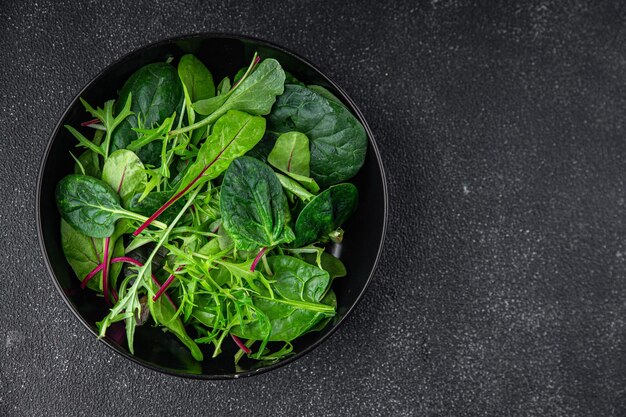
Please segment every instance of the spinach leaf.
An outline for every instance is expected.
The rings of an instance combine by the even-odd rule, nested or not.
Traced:
[[[317,85],[307,85],[309,86],[305,86],[310,90],[313,91],[323,97],[330,101],[345,107],[345,106],[342,101],[324,87]]]
[[[254,305],[261,310],[270,321],[271,327],[270,341],[291,341],[309,330],[323,318],[335,316],[335,307],[321,302],[327,290],[330,280],[328,272],[293,257],[281,255],[267,258],[268,264],[274,272],[272,288],[274,292],[274,299],[264,292],[252,296]],[[234,327],[230,332],[244,338],[259,340],[263,340],[266,336],[264,329],[259,320]]]
[[[187,54],[182,57],[178,65],[178,73],[184,87],[186,88],[192,102],[212,97],[215,95],[215,88],[212,75],[205,65],[192,54]]]
[[[56,185],[56,202],[62,217],[73,227],[84,234],[91,237],[109,237],[113,233],[116,221],[121,218],[126,218],[144,221],[145,217],[126,210],[120,206],[118,195],[104,182],[92,177],[76,174],[72,174],[65,177]],[[156,227],[165,228],[167,225],[154,223]]]
[[[153,63],[145,66],[136,71],[126,82],[121,90],[116,104],[116,108],[126,101],[128,95],[132,96],[131,109],[135,114],[127,117],[123,123],[113,131],[112,150],[125,149],[133,140],[137,139],[137,134],[132,128],[150,128],[161,124],[179,108],[183,99],[183,88],[176,70],[170,65],[166,63]],[[155,166],[160,165],[161,147],[160,141],[154,141],[139,149],[137,153],[143,163]],[[141,121],[142,126],[139,126],[138,117]]]
[[[303,246],[322,238],[329,233],[343,224],[356,209],[358,202],[358,192],[355,186],[349,183],[345,183],[332,186],[318,195],[307,204],[300,213],[295,224],[295,230],[296,238],[294,245],[297,247]]]
[[[309,139],[304,134],[297,132],[287,132],[278,137],[274,146],[267,158],[267,162],[288,175],[295,180],[299,182],[310,191],[315,193],[319,191],[319,187],[313,179],[309,178],[310,174],[310,170],[309,166],[310,162]]]
[[[281,185],[274,172],[268,166],[253,158],[244,156],[234,160],[226,172],[221,188],[220,199],[220,208],[224,227],[235,243],[236,248],[242,250],[252,250],[262,247],[270,247],[282,243],[290,243],[294,238],[293,232],[285,222],[285,214],[288,210],[287,201]]]
[[[310,140],[311,159],[310,163],[311,175],[320,186],[324,187],[341,182],[355,175],[364,163],[367,146],[367,138],[364,128],[358,121],[345,107],[327,99],[317,93],[300,85],[286,85],[284,94],[278,98],[268,119],[268,130],[276,134],[294,131],[304,133]]]
[[[322,252],[320,259],[320,267],[329,273],[331,280],[335,278],[341,277],[345,277],[347,275],[347,271],[343,263],[339,259],[327,252]],[[312,253],[303,253],[302,256],[304,260],[308,263],[313,265],[317,265],[316,255]]]
[[[118,193],[123,207],[127,208],[130,201],[136,193],[142,193],[146,186],[147,182],[147,176],[145,172],[144,166],[138,156],[130,150],[121,149],[112,153],[106,161],[103,168],[102,176],[102,180]]]

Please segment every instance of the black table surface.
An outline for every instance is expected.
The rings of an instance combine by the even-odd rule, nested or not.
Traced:
[[[625,416],[626,410],[626,10],[622,1],[512,2],[399,2],[353,1],[197,2],[175,1],[90,2],[39,0],[35,2],[0,2],[0,221],[0,416],[186,415],[348,416]],[[94,339],[64,305],[44,266],[35,227],[35,187],[40,160],[52,129],[75,94],[105,66],[138,47],[163,38],[202,31],[240,33],[268,39],[306,56],[345,88],[368,119],[383,154],[390,194],[389,228],[382,261],[363,300],[339,331],[312,353],[286,367],[253,378],[212,382],[180,379],[145,369],[124,359]]]

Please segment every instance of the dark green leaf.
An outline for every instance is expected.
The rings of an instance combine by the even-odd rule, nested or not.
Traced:
[[[347,275],[347,271],[343,263],[339,259],[327,252],[322,252],[321,257],[321,267],[329,273],[331,280],[335,278],[341,277],[345,277]],[[302,255],[303,259],[310,264],[317,265],[317,260],[316,254],[306,253]]]
[[[298,247],[312,243],[326,235],[343,224],[356,209],[358,202],[358,192],[355,186],[348,183],[334,185],[321,193],[309,202],[300,213],[295,224],[295,230],[296,238],[294,245]]]
[[[116,221],[121,218],[129,218],[144,221],[145,217],[136,214],[123,209],[120,205],[118,195],[103,181],[84,175],[72,174],[65,177],[56,185],[56,202],[62,216],[69,224],[82,233],[91,237],[108,237],[113,233]],[[157,222],[158,227],[165,228],[164,224]]]
[[[307,88],[313,91],[330,101],[345,107],[345,105],[333,94],[330,91],[323,87],[318,85],[308,85]]]
[[[87,150],[78,157],[78,160],[82,166],[84,170],[84,174],[90,176],[97,178],[101,178],[102,174],[102,171],[100,163],[100,155],[88,150]],[[78,165],[77,163],[74,169],[74,173],[78,174],[83,172]]]
[[[174,193],[170,191],[154,191],[148,194],[141,200],[142,193],[135,194],[129,202],[127,208],[136,213],[146,216],[150,216],[171,198]],[[184,205],[184,200],[177,200],[172,206],[170,210],[166,210],[159,218],[162,222],[169,223],[173,220]]]
[[[271,298],[268,294],[253,295],[253,304],[261,310],[270,321],[271,329],[270,341],[290,341],[305,333],[325,317],[332,317],[335,313],[335,307],[321,302],[331,281],[327,272],[291,256],[273,256],[267,258],[268,263],[274,274],[272,287],[275,298]],[[247,339],[263,340],[265,336],[264,330],[259,321],[241,326],[237,326],[230,331],[234,334]]]
[[[226,173],[222,184],[220,198],[220,208],[225,229],[234,241],[237,249],[246,250],[253,250],[260,247],[270,247],[278,244],[291,242],[294,238],[292,230],[285,223],[285,213],[288,209],[286,198],[281,185],[274,172],[268,166],[253,158],[247,157],[240,157],[232,162]]]
[[[165,327],[177,337],[190,351],[193,357],[198,361],[203,361],[203,354],[195,342],[189,336],[180,318],[175,316],[177,310],[165,296],[158,298],[156,302],[153,299],[151,295],[148,299],[149,306],[153,319],[156,323]],[[155,284],[151,281],[152,289],[155,293],[158,289]]]
[[[327,99],[316,93],[304,87],[297,85],[286,85],[284,94],[278,98],[272,112],[268,118],[268,130],[277,134],[292,131],[297,131],[305,134],[310,140],[311,159],[310,163],[311,175],[321,187],[328,186],[345,180],[355,175],[364,163],[367,146],[367,138],[364,128],[359,122],[345,107]]]
[[[150,128],[160,125],[167,118],[180,108],[184,96],[181,82],[176,71],[171,65],[164,63],[155,63],[144,66],[137,71],[127,80],[120,92],[119,98],[116,103],[116,108],[125,102],[127,97],[132,94],[131,110],[135,113],[126,119],[113,133],[112,144],[112,151],[125,148],[134,140],[137,139],[137,134],[131,129],[139,127],[137,117],[140,117],[143,127]],[[146,164],[159,166],[162,145],[160,141],[154,141],[137,151],[138,156]]]

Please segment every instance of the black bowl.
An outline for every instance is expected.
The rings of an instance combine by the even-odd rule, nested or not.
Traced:
[[[324,330],[307,334],[294,342],[294,355],[271,365],[260,365],[251,360],[243,360],[236,369],[232,360],[237,347],[229,340],[225,344],[223,354],[213,360],[208,350],[204,352],[207,359],[202,363],[196,362],[174,336],[151,326],[138,326],[135,337],[135,354],[131,356],[125,344],[119,344],[107,337],[101,340],[108,346],[123,356],[149,368],[178,376],[209,379],[233,378],[252,375],[278,367],[304,355],[328,337],[343,321],[360,299],[372,276],[382,249],[387,217],[387,190],[381,159],[371,131],[360,112],[345,92],[310,63],[295,54],[268,42],[236,35],[204,34],[166,40],[143,47],[127,55],[101,72],[74,99],[55,128],[45,152],[39,175],[37,195],[37,219],[39,236],[46,264],[63,299],[78,318],[95,336],[97,323],[105,314],[106,308],[102,299],[89,290],[81,290],[77,278],[66,261],[60,243],[60,216],[55,204],[54,190],[58,181],[73,170],[73,161],[69,153],[74,147],[75,141],[63,127],[64,123],[75,126],[90,118],[79,102],[79,96],[95,105],[117,96],[117,92],[132,73],[146,64],[192,53],[205,62],[217,79],[230,75],[249,63],[255,51],[263,58],[275,57],[287,71],[306,83],[322,85],[339,97],[365,127],[369,138],[369,148],[364,166],[352,182],[358,187],[360,194],[359,209],[345,225],[345,238],[342,244],[332,249],[346,265],[349,275],[336,281],[333,287],[338,299],[338,313],[332,323]]]

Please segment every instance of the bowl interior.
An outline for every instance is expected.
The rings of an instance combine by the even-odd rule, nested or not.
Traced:
[[[382,245],[386,220],[386,190],[381,162],[369,128],[352,102],[341,89],[310,64],[283,49],[258,40],[238,37],[203,35],[169,40],[145,47],[130,54],[113,64],[92,81],[79,95],[92,104],[102,105],[103,101],[116,98],[117,92],[132,73],[146,64],[165,60],[170,57],[177,59],[185,53],[193,53],[207,65],[217,82],[225,76],[232,76],[236,71],[250,62],[255,51],[263,58],[275,57],[287,71],[308,84],[317,84],[326,87],[343,101],[361,121],[366,128],[370,141],[365,164],[357,176],[351,180],[358,188],[360,194],[359,209],[344,226],[345,236],[343,243],[332,248],[332,252],[341,258],[349,272],[347,277],[336,280],[333,286],[338,298],[338,315],[324,331],[307,334],[294,342],[294,355],[275,364],[262,364],[243,359],[236,369],[232,359],[237,347],[229,340],[225,342],[222,355],[210,360],[212,352],[208,347],[202,346],[207,359],[201,363],[194,361],[187,350],[174,336],[151,326],[138,326],[135,337],[135,355],[130,354],[124,341],[119,343],[109,337],[102,340],[119,353],[147,367],[177,375],[204,378],[227,378],[253,374],[276,367],[300,356],[323,340],[337,327],[359,299],[373,273]],[[45,257],[56,284],[66,302],[86,327],[96,334],[96,322],[102,319],[106,310],[103,300],[90,291],[80,289],[79,282],[63,255],[60,240],[60,217],[54,199],[55,186],[60,179],[73,171],[74,163],[68,151],[75,150],[75,141],[62,125],[78,126],[82,122],[91,118],[84,110],[77,97],[71,104],[54,131],[40,173],[38,196],[38,216],[40,237]]]

